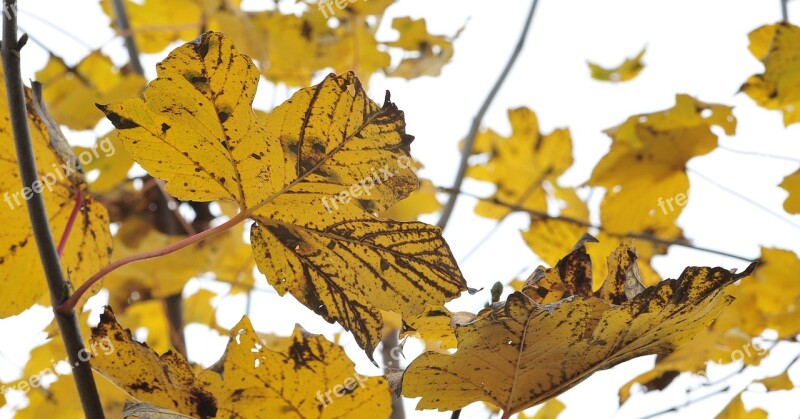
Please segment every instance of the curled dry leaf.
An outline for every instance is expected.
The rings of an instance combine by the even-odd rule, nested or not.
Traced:
[[[177,48],[158,66],[158,77],[145,88],[144,97],[100,106],[119,132],[119,138],[132,155],[149,173],[167,181],[166,190],[179,199],[196,201],[231,200],[256,221],[251,230],[251,241],[258,267],[281,295],[287,292],[330,322],[338,322],[353,333],[370,358],[380,340],[381,309],[411,316],[423,312],[428,305],[443,304],[467,288],[439,228],[420,223],[382,220],[375,216],[419,187],[408,151],[413,137],[405,133],[404,115],[387,96],[382,108],[369,99],[354,74],[330,75],[318,85],[300,90],[261,121],[251,107],[260,75],[250,59],[237,51],[228,35],[208,32],[196,41]]]
[[[557,396],[597,371],[639,356],[669,352],[690,340],[694,335],[708,326],[732,299],[724,290],[725,286],[749,274],[754,264],[738,275],[721,268],[689,267],[676,279],[665,280],[630,298],[625,293],[634,260],[631,245],[623,243],[609,260],[610,272],[605,285],[596,294],[591,291],[591,266],[584,247],[580,245],[554,267],[543,272],[518,292],[511,294],[506,301],[481,311],[473,322],[457,327],[458,351],[452,355],[425,353],[411,363],[404,375],[403,394],[408,397],[421,397],[418,409],[456,410],[476,401],[488,402],[503,408],[504,418]]]

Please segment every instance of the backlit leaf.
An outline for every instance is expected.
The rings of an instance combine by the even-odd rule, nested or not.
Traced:
[[[368,98],[355,75],[330,76],[317,86],[300,90],[261,121],[250,108],[258,80],[258,71],[247,57],[239,54],[227,36],[210,31],[197,41],[177,48],[158,67],[158,77],[144,90],[144,100],[136,99],[100,106],[119,131],[119,139],[146,171],[167,181],[166,190],[181,200],[231,200],[256,221],[250,232],[257,266],[281,295],[289,292],[313,311],[353,332],[359,345],[371,356],[380,339],[381,309],[411,316],[421,313],[428,305],[443,304],[467,288],[439,228],[420,223],[382,220],[375,216],[419,187],[408,151],[413,137],[406,134],[403,113],[387,98],[382,108]]]
[[[547,194],[543,186],[547,182],[553,182],[573,164],[572,145],[569,131],[565,129],[558,129],[547,135],[540,134],[538,120],[534,112],[526,108],[508,110],[512,131],[510,137],[503,137],[491,130],[482,131],[477,138],[472,153],[488,156],[488,162],[474,165],[468,169],[467,176],[475,179],[494,183],[497,189],[492,198],[507,205],[517,206],[530,210],[547,211]],[[480,201],[475,209],[476,213],[486,217],[500,219],[509,213],[507,206],[499,205],[490,201]]]
[[[605,68],[590,62],[588,63],[591,73],[591,78],[602,81],[622,82],[631,80],[637,76],[644,67],[642,60],[644,54],[647,48],[643,48],[635,57],[630,58],[626,58],[624,62],[618,66],[613,68]]]
[[[108,355],[92,357],[92,367],[113,382],[128,394],[139,400],[195,417],[205,418],[214,417],[217,412],[217,403],[214,398],[196,378],[191,367],[181,355],[170,350],[160,356],[146,345],[138,342],[133,339],[129,330],[124,330],[116,320],[112,311],[107,306],[99,323],[92,331],[92,342],[109,341],[113,344],[114,351]]]
[[[694,335],[708,326],[732,298],[725,293],[724,287],[750,273],[753,266],[738,275],[721,268],[687,268],[678,279],[665,280],[629,299],[623,295],[614,303],[591,293],[587,259],[584,248],[580,246],[553,268],[545,272],[543,276],[560,278],[562,286],[536,289],[527,284],[523,291],[511,294],[505,302],[483,310],[473,322],[455,328],[459,350],[453,355],[425,353],[413,361],[406,371],[403,380],[403,394],[409,397],[422,397],[417,409],[455,410],[479,399],[500,406],[506,417],[554,397],[585,379],[594,372],[642,355],[669,352],[690,340]],[[557,289],[566,298],[551,304],[539,305],[531,296],[544,299]],[[607,280],[619,284],[625,281],[624,275],[611,274]],[[619,260],[619,271],[627,271],[628,260]]]
[[[391,412],[391,396],[387,382],[383,377],[364,376],[355,372],[354,365],[346,356],[342,348],[317,335],[310,335],[298,326],[291,337],[289,345],[285,350],[276,351],[265,348],[246,316],[232,329],[229,343],[223,358],[213,367],[203,372],[200,377],[217,399],[221,416],[232,418],[274,417],[303,419],[310,418],[347,418],[354,417],[387,418]]]
[[[741,90],[749,96],[759,105],[767,109],[783,111],[784,126],[800,121],[800,90],[797,85],[800,80],[800,63],[798,53],[798,46],[800,46],[800,28],[784,22],[774,24],[762,26],[750,33],[750,52],[764,64],[765,69],[764,73],[750,76],[746,82],[741,86]]]
[[[800,214],[800,170],[799,170],[785,177],[780,185],[780,187],[786,190],[789,194],[783,205],[786,211],[792,214]]]
[[[116,68],[110,59],[97,50],[84,58],[76,66],[70,67],[61,58],[52,55],[46,66],[36,73],[36,80],[44,84],[44,98],[54,119],[72,129],[81,130],[94,128],[104,115],[93,104],[104,103],[138,95],[146,82],[143,77],[128,70]]]
[[[3,227],[0,231],[0,285],[6,298],[0,308],[0,319],[18,314],[35,303],[49,304],[47,287],[26,206],[26,195],[29,199],[35,193],[41,193],[45,203],[52,235],[56,243],[60,241],[80,191],[83,197],[83,204],[79,211],[63,252],[61,263],[65,275],[76,288],[107,263],[111,244],[107,211],[91,195],[82,174],[76,171],[76,157],[68,146],[61,132],[40,103],[34,101],[30,89],[26,89],[29,128],[39,176],[32,186],[24,190],[21,181],[9,117],[7,101],[0,101],[0,167],[0,194],[5,202],[0,205],[0,217],[3,221]],[[5,83],[0,88],[0,98],[5,96]]]
[[[729,136],[734,133],[736,122],[728,106],[708,104],[696,100],[690,96],[681,94],[676,96],[676,104],[673,108],[660,112],[632,116],[623,124],[605,131],[612,139],[611,149],[595,167],[588,184],[608,188],[600,206],[602,227],[609,233],[647,232],[663,238],[671,239],[680,236],[680,231],[673,225],[688,200],[689,181],[686,172],[686,164],[691,158],[709,153],[717,147],[717,137],[711,130],[711,126],[720,126]]]

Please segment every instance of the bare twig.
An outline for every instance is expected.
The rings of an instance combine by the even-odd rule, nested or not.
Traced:
[[[468,134],[463,144],[462,154],[457,173],[452,188],[453,191],[458,191],[460,189],[464,179],[468,165],[468,159],[476,139],[483,119],[489,107],[502,86],[521,52],[523,46],[526,38],[539,0],[533,0],[522,31],[515,47],[506,65],[473,120]],[[437,224],[440,228],[444,229],[448,222],[455,206],[459,193],[451,192],[446,203],[443,208],[441,216]]]
[[[133,35],[130,31],[130,26],[127,14],[123,0],[112,0],[113,7],[116,18],[118,32],[126,34],[123,35],[125,46],[128,52],[130,65],[133,72],[140,75],[144,75],[144,70],[140,61],[138,48]]]
[[[699,402],[726,392],[731,388],[727,386],[697,398],[688,400],[681,405],[672,407],[649,415],[641,417],[640,419],[649,419],[653,418],[669,413],[673,412],[677,412],[681,409],[687,407],[692,404]]]
[[[653,236],[649,234],[633,233],[623,234],[608,232],[601,226],[595,225],[585,221],[565,216],[552,216],[544,212],[528,209],[521,206],[503,202],[495,198],[482,197],[477,195],[462,191],[457,191],[458,194],[464,195],[472,198],[491,202],[498,205],[506,207],[515,211],[525,212],[538,219],[548,219],[559,220],[600,231],[605,231],[609,234],[614,236],[641,240],[663,245],[673,245],[723,256],[744,261],[751,262],[755,261],[756,259],[746,257],[722,251],[693,245],[687,241],[664,239]],[[443,187],[437,189],[450,193],[452,189]]]
[[[382,340],[381,351],[384,373],[390,372],[394,366],[394,368],[399,368],[398,360],[393,360],[392,353],[394,349],[398,347],[399,343],[397,330],[393,330],[385,334]],[[398,396],[393,396],[392,403],[392,411],[390,419],[404,419],[405,415],[404,411],[403,398]]]
[[[790,0],[780,0],[781,2],[781,7],[782,21],[786,23],[790,22],[789,21],[788,16],[788,1]]]
[[[24,35],[17,40],[17,13],[9,13],[3,21],[2,47],[0,51],[4,72],[9,113],[23,186],[29,187],[39,178],[28,123],[24,90],[20,67],[20,52],[28,37]],[[74,366],[73,375],[85,416],[89,418],[104,418],[103,412],[90,364],[78,358],[85,351],[76,313],[71,309],[64,312],[55,312],[55,316],[70,362]],[[69,286],[63,275],[57,250],[50,227],[44,200],[41,194],[33,194],[27,205],[33,232],[48,285],[53,307],[61,305],[68,296]],[[4,10],[15,11],[17,7],[16,0],[4,0]]]

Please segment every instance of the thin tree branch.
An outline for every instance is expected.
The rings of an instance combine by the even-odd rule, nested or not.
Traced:
[[[727,392],[730,388],[728,385],[715,391],[697,398],[688,400],[682,405],[672,407],[649,415],[641,417],[640,419],[649,419],[653,418],[669,413],[673,412],[677,412],[681,409],[688,407],[690,405],[718,395]]]
[[[781,214],[733,189],[723,185],[695,170],[687,168],[687,171],[701,178],[712,185],[731,195],[732,195],[753,206],[760,209],[766,213],[794,228],[800,230],[800,226],[796,224]]]
[[[754,156],[773,159],[788,161],[796,163],[800,163],[800,158],[791,157],[772,154],[759,152],[758,151],[740,150],[720,145],[718,145],[717,149],[737,154],[749,155]]]
[[[395,369],[399,368],[399,360],[393,360],[392,353],[394,349],[398,347],[399,343],[397,330],[393,330],[387,333],[386,333],[382,340],[381,351],[384,373],[388,373]],[[403,402],[403,398],[398,396],[393,395],[392,400],[392,411],[390,419],[404,419],[405,415]]]
[[[780,0],[781,2],[781,8],[782,20],[785,24],[789,22],[788,13],[788,1],[790,0]]]
[[[139,56],[139,52],[133,35],[130,30],[130,26],[127,14],[123,0],[112,0],[113,7],[116,18],[118,31],[123,34],[125,46],[128,52],[130,65],[133,72],[143,76],[144,72]]]
[[[455,191],[459,191],[465,177],[468,164],[468,160],[479,131],[482,121],[487,111],[506,79],[521,52],[523,46],[531,25],[532,20],[539,0],[533,0],[522,31],[515,47],[506,65],[473,120],[468,134],[463,145],[462,154],[455,180],[452,187],[452,191],[449,195],[448,200],[444,206],[439,220],[436,225],[444,230],[454,209],[459,194]]]
[[[28,38],[24,35],[17,40],[17,27],[16,0],[4,0],[4,10],[14,12],[6,15],[3,24],[2,46],[0,50],[5,77],[5,82],[9,112],[20,171],[24,187],[30,187],[39,178],[28,123],[24,90],[20,67],[20,52]],[[80,354],[85,352],[77,317],[73,309],[65,312],[54,312],[55,316],[73,371],[73,375],[85,416],[89,418],[105,418],[90,365],[80,359]],[[26,202],[34,236],[49,289],[52,307],[59,306],[68,296],[69,286],[63,275],[58,254],[50,227],[44,200],[41,194],[35,194]]]
[[[475,199],[487,201],[510,209],[516,211],[525,212],[538,219],[548,219],[564,221],[584,227],[604,231],[613,236],[643,240],[656,244],[667,245],[673,245],[723,256],[744,261],[751,262],[758,260],[722,251],[693,245],[685,241],[679,240],[662,239],[649,234],[633,233],[622,234],[609,232],[601,226],[595,225],[585,221],[565,216],[552,216],[544,212],[529,209],[516,205],[506,203],[494,198],[483,197],[463,191],[457,191],[458,194],[464,195]],[[449,188],[439,187],[439,190],[450,193],[453,191]]]

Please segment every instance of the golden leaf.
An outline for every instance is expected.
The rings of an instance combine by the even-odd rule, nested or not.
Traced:
[[[382,108],[368,98],[355,75],[330,76],[315,87],[302,89],[260,121],[250,108],[259,78],[257,69],[247,57],[239,54],[228,37],[211,31],[197,41],[177,48],[158,67],[158,77],[145,88],[144,100],[136,99],[100,106],[119,131],[119,139],[146,171],[167,181],[165,189],[179,199],[196,201],[231,200],[256,221],[251,230],[251,241],[258,268],[281,295],[289,292],[313,311],[353,332],[357,341],[370,357],[380,340],[381,310],[393,311],[409,317],[420,313],[429,305],[443,304],[467,288],[439,228],[420,223],[380,220],[373,214],[384,210],[416,189],[419,182],[410,167],[409,145],[413,137],[406,134],[403,113],[387,99]]]
[[[630,397],[633,384],[642,383],[647,390],[661,388],[654,383],[666,381],[665,377],[681,372],[704,372],[708,360],[720,365],[740,361],[747,365],[756,365],[768,354],[768,350],[752,342],[767,329],[776,330],[780,339],[792,338],[800,332],[800,316],[797,311],[800,306],[800,285],[796,279],[796,272],[800,271],[800,259],[790,251],[763,248],[758,267],[752,275],[744,279],[736,286],[727,289],[736,300],[716,320],[713,325],[695,337],[693,341],[659,360],[652,369],[641,374],[620,388],[620,402],[624,402]]]
[[[35,74],[36,80],[44,84],[44,98],[54,119],[72,129],[78,130],[93,129],[104,115],[93,105],[98,102],[104,103],[138,95],[146,82],[143,77],[128,70],[116,68],[110,58],[96,50],[84,58],[74,67],[67,66],[61,58],[51,55],[47,65]]]
[[[800,170],[786,176],[780,185],[780,187],[786,190],[789,194],[783,205],[785,210],[789,213],[794,214],[800,214]]]
[[[676,96],[676,105],[672,108],[661,112],[632,116],[623,124],[605,131],[613,140],[610,150],[595,167],[588,184],[608,188],[600,206],[602,227],[610,233],[648,232],[666,240],[680,237],[680,230],[673,224],[686,204],[689,182],[686,172],[686,164],[691,158],[708,153],[717,147],[717,137],[710,129],[715,125],[722,127],[729,136],[734,133],[736,122],[730,107],[703,103],[687,95]]]
[[[790,390],[794,388],[794,384],[791,379],[788,373],[788,370],[785,370],[784,372],[778,375],[764,378],[757,381],[765,386],[768,392],[769,391]]]
[[[757,59],[761,60],[765,68],[764,73],[750,76],[746,82],[741,86],[741,90],[749,96],[759,105],[767,109],[782,110],[784,125],[788,125],[800,121],[800,89],[796,88],[800,80],[800,64],[798,64],[798,46],[800,46],[800,28],[785,22],[770,25],[762,26],[750,33],[750,50]]]
[[[138,49],[144,53],[155,53],[160,52],[176,41],[189,41],[199,34],[203,9],[197,0],[171,0],[167,2],[160,0],[146,0],[142,1],[126,0],[123,3],[127,13],[129,22]],[[116,28],[116,14],[111,0],[101,0],[101,6],[112,23],[112,27]]]
[[[28,392],[29,404],[23,409],[15,413],[14,418],[21,419],[62,418],[77,418],[84,417],[84,412],[73,376],[60,376],[58,380],[49,385],[46,389],[41,387],[32,389]],[[121,418],[121,412],[128,396],[118,388],[99,374],[94,372],[95,381],[104,412],[108,418]]]
[[[741,398],[741,392],[735,397],[734,397],[724,410],[717,415],[714,419],[766,419],[768,416],[767,412],[762,409],[758,408],[747,411]]]
[[[90,160],[88,164],[82,166],[87,175],[96,169],[99,173],[96,179],[90,182],[91,190],[97,193],[104,193],[110,191],[128,178],[127,174],[134,162],[117,137],[117,131],[111,131],[111,132],[98,138],[96,144],[92,147],[74,147],[75,154],[90,153],[94,158]]]
[[[591,78],[602,81],[622,82],[631,80],[637,76],[644,67],[642,59],[646,51],[645,47],[634,57],[630,58],[626,58],[624,62],[618,66],[613,68],[605,68],[590,62],[588,63],[591,73]]]
[[[563,285],[533,288],[527,284],[523,291],[511,294],[506,301],[481,311],[474,322],[455,328],[459,350],[453,355],[425,353],[413,361],[406,371],[403,380],[403,394],[408,397],[421,397],[417,409],[455,410],[475,401],[486,401],[502,407],[505,417],[557,396],[597,371],[642,355],[669,352],[688,341],[711,323],[732,298],[725,293],[724,287],[750,273],[754,264],[738,276],[725,269],[688,267],[677,280],[665,280],[630,299],[619,295],[620,304],[615,304],[595,294],[571,294],[572,290],[582,293],[587,292],[587,256],[580,245],[555,267],[545,272],[543,277],[558,277]],[[551,292],[560,292],[566,299],[540,306],[530,295],[546,300]],[[611,288],[618,289],[626,279],[614,273],[606,280],[617,284]],[[618,260],[619,271],[626,271],[627,258]],[[626,252],[616,252],[617,256],[625,257]]]
[[[503,137],[491,130],[482,131],[477,138],[473,150],[473,154],[485,154],[488,158],[488,162],[470,166],[466,175],[474,179],[495,183],[497,190],[492,198],[504,204],[518,206],[526,209],[547,212],[546,194],[543,184],[547,182],[553,182],[573,164],[571,136],[567,129],[558,129],[547,135],[540,134],[538,120],[534,112],[526,108],[510,109],[508,114],[512,129],[511,137]],[[510,212],[509,208],[490,201],[480,201],[475,209],[477,214],[491,218],[500,219]]]
[[[417,220],[420,215],[434,213],[440,210],[441,204],[436,197],[436,188],[430,180],[426,179],[422,179],[418,190],[411,192],[408,197],[398,202],[385,211],[380,214],[380,218],[389,218],[398,221],[412,221]]]
[[[293,332],[288,348],[279,352],[264,348],[263,344],[254,331],[248,318],[244,317],[231,331],[230,338],[225,354],[215,366],[201,373],[200,377],[219,402],[219,415],[232,418],[279,417],[284,418],[342,418],[357,417],[388,418],[391,412],[391,396],[388,384],[383,377],[368,377],[356,373],[353,364],[346,356],[343,349],[318,335],[310,335],[298,326]]]
[[[456,347],[457,343],[455,335],[453,331],[452,322],[457,320],[447,308],[443,307],[431,307],[422,314],[406,321],[405,320],[399,337],[412,336],[423,340],[427,343],[436,344],[442,349],[451,349]]]
[[[413,19],[409,17],[397,17],[392,20],[392,27],[400,33],[400,40],[387,43],[388,46],[398,47],[413,53],[413,56],[404,58],[396,67],[387,73],[388,76],[399,77],[410,79],[422,76],[439,76],[444,65],[451,61],[454,51],[452,43],[457,37],[460,30],[453,38],[428,34],[425,19]]]
[[[139,400],[195,417],[207,418],[214,417],[217,412],[217,404],[214,398],[196,378],[191,367],[181,355],[170,350],[160,356],[146,345],[133,340],[130,331],[122,328],[117,322],[110,308],[106,307],[99,324],[92,331],[92,342],[110,342],[114,349],[110,354],[92,357],[92,367],[127,393]]]
[[[529,419],[556,419],[566,407],[563,403],[556,399],[551,399],[544,403],[544,405]],[[528,416],[523,413],[520,413],[518,419],[525,419],[529,418]]]
[[[554,266],[558,261],[560,256],[572,249],[574,245],[588,229],[574,222],[560,219],[538,219],[532,217],[529,229],[522,232],[522,236],[528,246],[546,263],[550,266]],[[615,244],[622,240],[623,236],[611,235],[602,231],[597,234],[598,242],[588,243],[586,248],[592,262],[592,289],[597,290],[602,286],[608,274],[608,266],[606,262],[610,254],[616,249]],[[655,244],[642,240],[637,242],[638,267],[643,285],[648,286],[658,283],[661,279],[649,263],[653,256],[666,253],[666,246]]]
[[[0,174],[0,194],[5,202],[0,205],[0,217],[4,225],[0,233],[0,280],[5,298],[0,309],[0,319],[16,315],[38,302],[49,305],[47,286],[25,202],[36,193],[43,194],[51,232],[56,243],[60,242],[76,202],[78,193],[83,196],[83,204],[79,210],[61,257],[61,265],[66,277],[76,288],[107,263],[110,252],[111,241],[107,211],[91,195],[81,173],[75,171],[78,158],[66,144],[65,139],[40,102],[34,101],[31,90],[26,88],[29,127],[39,178],[31,185],[23,189],[6,101],[0,102],[0,115],[5,115],[0,124]],[[0,89],[0,96],[5,95],[5,83]],[[98,290],[98,285],[87,296]]]

